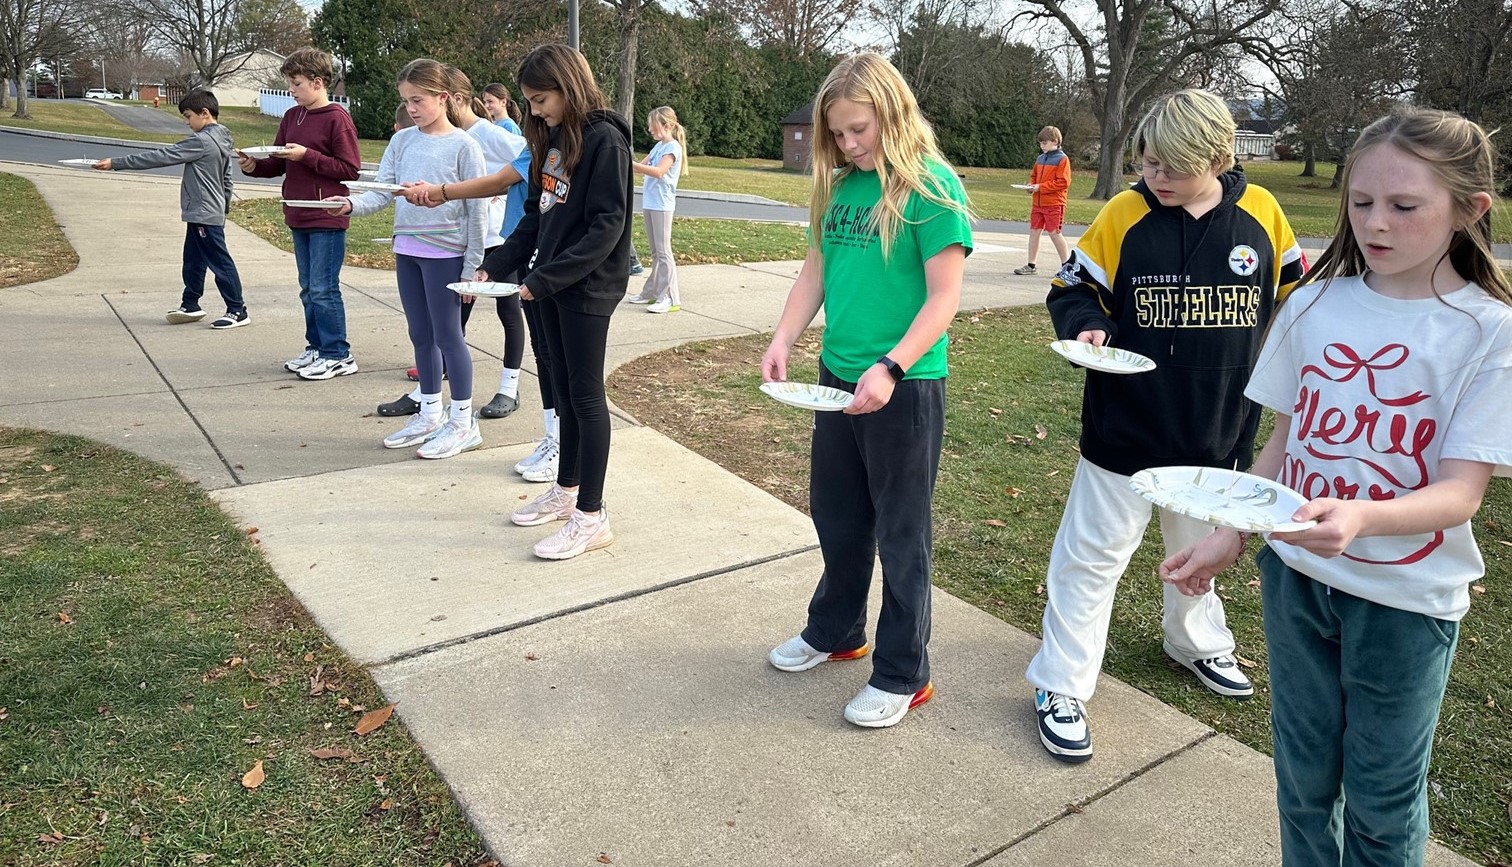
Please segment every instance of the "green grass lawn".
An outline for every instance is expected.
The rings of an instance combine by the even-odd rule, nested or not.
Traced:
[[[385,704],[365,670],[336,649],[284,587],[258,551],[255,528],[236,526],[200,489],[163,465],[80,438],[0,428],[0,705],[0,863],[17,866],[78,864],[473,865],[485,859],[483,845],[403,725],[396,718],[364,738],[352,733],[362,714]],[[266,780],[254,790],[243,786],[243,777],[260,762]],[[336,758],[318,759],[311,750],[347,750]]]
[[[78,265],[78,258],[60,229],[46,203],[30,181],[13,175],[0,173],[0,289],[50,279],[72,271]]]
[[[952,329],[946,435],[935,502],[935,585],[1032,634],[1039,633],[1047,553],[1055,534],[1076,462],[1082,373],[1043,348],[1053,334],[1043,308],[961,313]],[[1463,624],[1455,666],[1442,711],[1430,784],[1434,835],[1466,855],[1493,862],[1512,862],[1512,679],[1512,584],[1512,480],[1496,479],[1474,524],[1489,576]],[[636,360],[616,371],[609,382],[612,399],[634,416],[799,508],[807,510],[810,414],[778,406],[758,393],[759,359],[771,335],[688,345]],[[1243,661],[1259,692],[1252,702],[1234,702],[1213,695],[1162,654],[1158,531],[1153,528],[1119,588],[1103,670],[1256,749],[1269,752],[1267,677],[1257,570],[1247,558],[1217,581]],[[817,374],[818,331],[799,340],[789,378],[812,381]],[[1021,671],[1003,671],[1004,683],[1030,701]],[[1089,709],[1095,727],[1096,701]]]
[[[674,218],[673,245],[679,264],[701,264],[800,259],[806,255],[806,243],[803,229],[793,225],[729,220]],[[387,238],[392,234],[393,216],[391,209],[376,214],[352,219],[347,238],[347,265],[393,270],[394,261],[391,245],[373,243],[374,238]],[[281,206],[277,199],[251,199],[235,202],[231,215],[233,221],[286,251],[292,251],[292,236],[283,221]],[[648,255],[643,218],[638,214],[634,216],[633,239],[638,250]]]

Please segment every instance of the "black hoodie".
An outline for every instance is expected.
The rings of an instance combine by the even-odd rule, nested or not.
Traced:
[[[529,179],[524,216],[504,244],[484,259],[482,269],[492,276],[508,275],[527,266],[530,270],[523,282],[537,300],[549,297],[567,310],[609,316],[624,297],[628,283],[633,195],[629,125],[620,114],[603,108],[590,113],[584,125],[581,158],[569,176],[562,167],[562,155],[557,145],[561,131],[559,127],[550,131],[550,144],[540,175]]]
[[[1110,344],[1150,357],[1158,365],[1154,371],[1123,375],[1087,370],[1083,407],[1082,456],[1097,466],[1124,475],[1157,466],[1194,465],[1247,469],[1251,461],[1260,408],[1242,395],[1266,327],[1280,298],[1301,278],[1305,264],[1294,236],[1273,195],[1249,183],[1237,168],[1220,176],[1224,192],[1218,206],[1196,219],[1183,208],[1163,206],[1143,181],[1113,198],[1099,214],[1052,283],[1047,303],[1059,338],[1072,339],[1085,330],[1105,330]]]

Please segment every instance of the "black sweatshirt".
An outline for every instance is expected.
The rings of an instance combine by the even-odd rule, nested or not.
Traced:
[[[626,294],[631,246],[631,221],[633,188],[628,123],[617,113],[603,108],[590,113],[584,125],[582,151],[578,166],[569,175],[562,166],[562,153],[558,148],[561,127],[551,130],[549,147],[538,176],[530,178],[524,216],[504,244],[484,259],[482,269],[496,279],[526,267],[530,269],[523,282],[536,299],[550,298],[567,310],[603,315],[611,314]]]
[[[1071,340],[1084,330],[1105,330],[1110,344],[1154,359],[1154,371],[1128,375],[1087,370],[1082,413],[1081,455],[1099,467],[1125,476],[1150,467],[1186,465],[1247,468],[1251,461],[1260,407],[1242,396],[1265,329],[1279,300],[1301,277],[1305,264],[1295,237],[1272,194],[1247,182],[1240,169],[1220,175],[1224,190],[1220,204],[1197,220],[1180,207],[1163,206],[1142,180],[1134,189],[1119,193],[1103,208],[1053,282],[1047,302],[1058,337]]]

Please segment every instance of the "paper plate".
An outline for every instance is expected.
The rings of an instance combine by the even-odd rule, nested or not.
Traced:
[[[1022,184],[1011,184],[1010,186],[1015,189],[1026,190],[1030,190],[1030,185]]]
[[[1247,532],[1290,532],[1308,529],[1316,525],[1317,521],[1293,522],[1290,516],[1307,501],[1301,495],[1277,482],[1247,473],[1207,467],[1178,466],[1142,470],[1130,479],[1131,488],[1149,501],[1167,510],[1192,517],[1204,522]]]
[[[371,239],[371,243],[382,245],[393,245],[393,237],[385,237],[383,238],[375,238]]]
[[[1127,374],[1147,372],[1156,368],[1155,362],[1146,356],[1113,347],[1104,346],[1100,347],[1074,340],[1060,340],[1048,344],[1050,349],[1075,364],[1108,373]]]
[[[849,406],[853,399],[853,395],[842,390],[815,384],[784,382],[767,382],[760,385],[761,391],[781,403],[803,409],[819,411],[839,411]]]
[[[336,200],[295,200],[283,199],[282,204],[289,207],[334,210],[338,210],[346,205],[346,201]]]
[[[268,157],[274,154],[283,152],[287,150],[286,146],[273,146],[257,146],[237,149],[248,156],[256,158],[261,158]]]
[[[520,290],[520,285],[516,283],[498,282],[465,282],[448,283],[448,288],[460,295],[472,295],[482,297],[504,297],[518,294]]]
[[[77,159],[65,159],[57,161],[61,164],[78,167],[91,168],[100,160],[85,158]]]
[[[387,184],[370,181],[349,181],[344,184],[350,190],[356,192],[365,192],[369,191],[391,193],[398,193],[403,191],[404,186],[396,184]]]
[[[372,181],[376,179],[377,174],[377,170],[361,170],[359,173],[359,179],[367,181]]]

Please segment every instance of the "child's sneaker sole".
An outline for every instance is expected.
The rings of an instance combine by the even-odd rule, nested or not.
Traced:
[[[201,321],[207,314],[204,310],[189,312],[178,310],[174,310],[165,315],[166,321],[170,324],[184,324]]]
[[[606,530],[602,535],[583,546],[559,552],[542,551],[538,548],[533,548],[533,552],[537,557],[550,560],[562,560],[571,559],[582,554],[607,547],[616,540],[612,530]]]
[[[855,660],[865,657],[870,651],[869,645],[862,645],[861,647],[851,650],[825,654],[821,653],[799,664],[793,665],[780,664],[774,661],[769,657],[769,662],[773,667],[786,672],[799,672],[806,671],[826,662]]]

